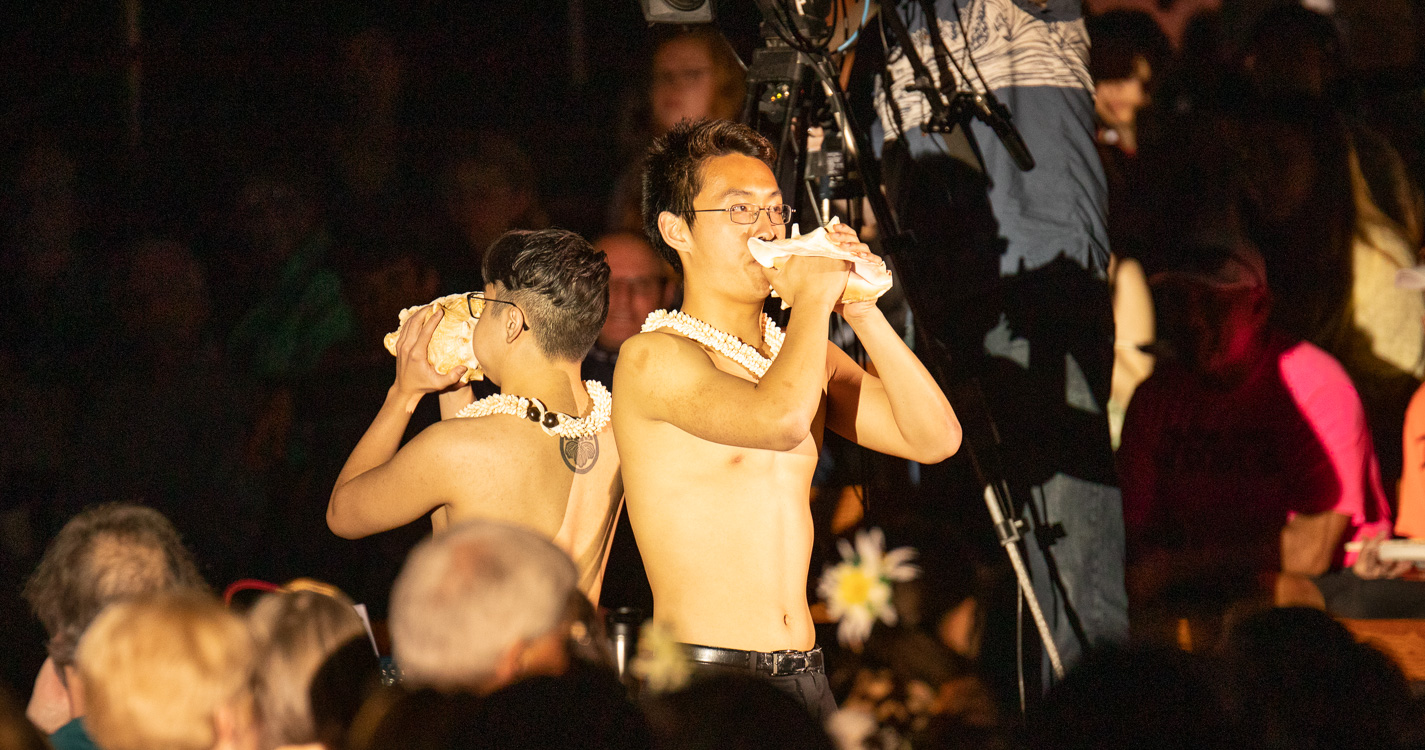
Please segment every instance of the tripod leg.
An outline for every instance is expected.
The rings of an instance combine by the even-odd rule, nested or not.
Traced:
[[[1065,670],[1052,634],[1037,597],[1027,569],[1015,539],[1004,539],[1003,546],[1008,556],[1023,596],[1029,609],[1054,674],[1056,680],[1062,680],[1065,674]],[[992,486],[986,485],[984,492],[985,498],[992,520],[997,527],[1005,524],[1006,520]]]

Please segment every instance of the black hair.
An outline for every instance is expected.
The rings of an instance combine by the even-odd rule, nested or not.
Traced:
[[[544,354],[550,358],[574,361],[580,361],[593,345],[607,315],[609,269],[605,257],[578,234],[560,229],[509,231],[494,242],[484,255],[482,273],[487,283],[498,284],[523,311],[529,319],[531,329]]]

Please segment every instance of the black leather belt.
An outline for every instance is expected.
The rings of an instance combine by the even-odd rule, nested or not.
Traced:
[[[726,666],[745,670],[750,673],[765,676],[783,676],[807,673],[824,672],[824,660],[820,646],[808,651],[785,650],[772,652],[758,652],[688,644],[682,644],[689,660],[693,662]]]

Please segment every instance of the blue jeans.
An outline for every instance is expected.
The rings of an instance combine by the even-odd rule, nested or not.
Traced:
[[[1057,474],[1048,481],[1032,489],[1023,516],[1027,523],[1026,562],[1035,591],[1066,669],[1079,662],[1088,648],[1127,641],[1128,635],[1127,601],[1124,586],[1124,533],[1121,497],[1118,488],[1085,481],[1066,474]],[[1038,542],[1036,532],[1045,528],[1053,529],[1055,538],[1045,549]],[[1052,674],[1047,656],[1042,663],[1045,688],[1051,684]]]

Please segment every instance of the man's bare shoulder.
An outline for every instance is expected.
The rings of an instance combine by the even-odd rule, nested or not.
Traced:
[[[525,429],[525,420],[508,415],[491,415],[482,417],[445,419],[429,426],[410,441],[407,447],[423,453],[464,461],[472,456],[493,458],[499,453],[523,442],[531,441],[538,432]],[[491,448],[502,449],[492,453]]]
[[[699,344],[678,334],[662,331],[651,331],[638,334],[628,339],[621,345],[615,371],[616,378],[633,376],[638,378],[655,377],[671,369],[683,371],[690,367],[712,367],[712,362]]]

